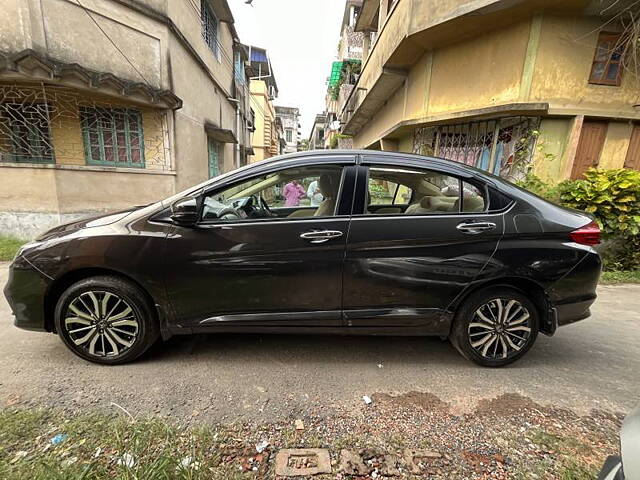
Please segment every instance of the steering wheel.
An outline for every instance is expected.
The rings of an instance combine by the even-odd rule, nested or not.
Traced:
[[[256,194],[249,196],[244,206],[243,205],[243,209],[249,218],[258,218],[273,217],[274,215],[265,200],[260,196]]]

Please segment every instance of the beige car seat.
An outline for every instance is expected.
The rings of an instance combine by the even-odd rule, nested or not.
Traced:
[[[318,181],[318,187],[324,199],[315,211],[314,216],[329,216],[333,215],[336,207],[336,201],[339,179],[339,177],[328,174],[322,174]]]

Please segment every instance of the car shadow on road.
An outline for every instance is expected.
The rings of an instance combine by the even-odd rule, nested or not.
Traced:
[[[346,364],[389,363],[411,365],[436,364],[441,367],[451,367],[474,366],[456,351],[448,341],[435,337],[303,335],[283,334],[276,335],[254,334],[223,334],[179,335],[153,346],[139,361],[146,362],[182,361],[187,362],[243,362],[247,363],[268,361],[273,363],[294,364],[303,363],[316,364]],[[556,346],[547,337],[539,337],[537,343],[524,358],[505,368],[527,368],[584,362],[586,359],[579,349],[570,348],[572,357],[577,355],[581,358],[569,358],[563,340]]]
[[[347,362],[371,362],[377,359],[397,360],[406,363],[418,362],[423,363],[427,358],[449,363],[459,363],[462,359],[448,342],[435,337],[342,336],[330,335],[307,335],[285,334],[274,335],[262,334],[220,334],[181,335],[173,337],[167,341],[154,345],[144,357],[148,361],[178,360],[183,357],[200,360],[253,361],[267,359],[271,361],[320,363]]]

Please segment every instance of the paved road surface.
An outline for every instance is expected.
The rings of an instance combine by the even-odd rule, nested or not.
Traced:
[[[109,408],[112,401],[135,413],[168,415],[181,420],[192,419],[229,422],[246,419],[278,420],[308,414],[329,415],[333,409],[353,409],[361,403],[362,394],[420,391],[434,394],[460,412],[472,409],[480,399],[493,397],[503,393],[519,393],[537,402],[571,409],[582,414],[594,408],[627,413],[640,399],[640,286],[602,286],[591,319],[560,329],[554,338],[540,336],[535,346],[524,359],[506,369],[482,369],[462,359],[448,343],[435,338],[234,335],[205,335],[175,338],[156,347],[136,363],[117,367],[101,367],[82,360],[70,353],[55,335],[23,331],[13,327],[11,313],[4,298],[0,298],[0,405],[25,404],[56,405],[65,408]],[[8,265],[0,263],[0,286],[6,282]]]

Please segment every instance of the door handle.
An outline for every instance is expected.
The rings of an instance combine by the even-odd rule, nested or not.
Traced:
[[[343,232],[335,230],[315,230],[300,234],[300,238],[307,240],[314,244],[323,243],[333,238],[337,238],[343,235]]]
[[[491,222],[462,222],[456,226],[457,230],[463,233],[472,235],[479,234],[483,232],[488,231],[495,229],[496,224]]]

